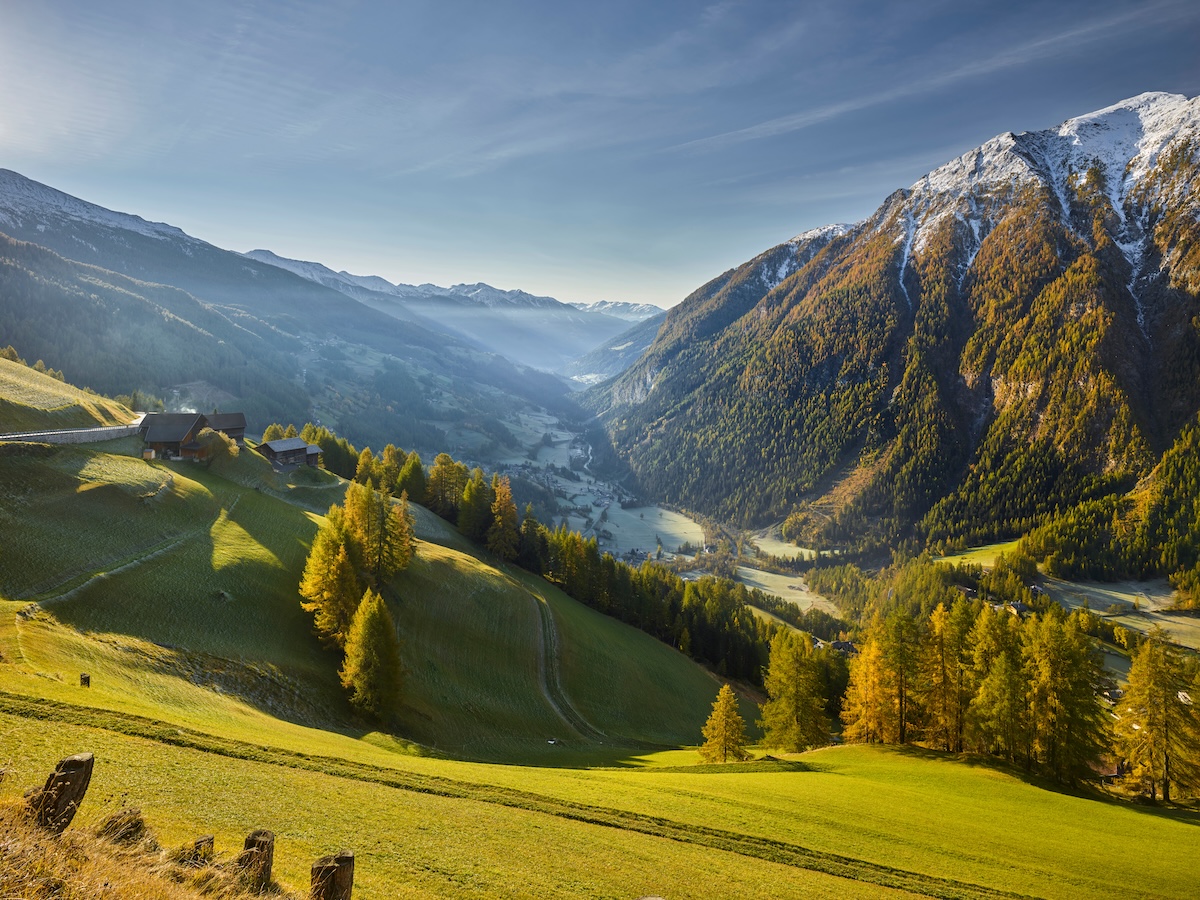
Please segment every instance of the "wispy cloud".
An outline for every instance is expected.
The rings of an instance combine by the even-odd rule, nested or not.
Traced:
[[[1170,0],[1116,14],[1019,44],[977,60],[970,61],[931,75],[915,78],[887,89],[769,119],[754,125],[675,144],[666,150],[712,150],[798,131],[856,112],[910,97],[936,92],[968,79],[978,78],[1027,65],[1055,56],[1066,46],[1076,47],[1107,38],[1122,29],[1158,26],[1170,21],[1200,18],[1200,7]]]

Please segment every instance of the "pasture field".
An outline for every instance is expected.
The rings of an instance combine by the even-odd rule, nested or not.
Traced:
[[[747,566],[738,566],[736,580],[749,587],[756,588],[792,603],[804,611],[814,606],[836,616],[840,615],[835,605],[825,597],[811,590],[802,576],[769,572]]]
[[[938,557],[936,560],[956,565],[961,564],[979,565],[986,569],[993,567],[996,559],[1000,554],[1009,554],[1015,551],[1019,543],[1019,539],[1011,541],[989,544],[950,553],[943,557]]]
[[[112,400],[84,391],[10,360],[0,358],[0,433],[78,428],[126,424],[135,417],[130,410]]]
[[[769,528],[755,533],[750,536],[754,544],[764,553],[783,558],[812,558],[816,555],[816,551],[810,548],[802,547],[790,542],[783,540],[777,528]]]
[[[1045,587],[1050,596],[1069,608],[1087,605],[1089,609],[1130,630],[1145,633],[1156,625],[1162,627],[1176,644],[1200,651],[1200,618],[1190,611],[1177,611],[1170,608],[1175,599],[1175,591],[1166,579],[1105,583],[1062,580],[1046,577]]]
[[[701,545],[704,540],[703,526],[682,514],[655,506],[622,509],[617,502],[608,506],[608,520],[603,526],[612,532],[615,544],[614,551],[625,552],[634,548],[647,552],[655,551],[656,538],[661,539],[664,551],[674,554],[683,543],[689,543],[694,547]]]
[[[0,695],[0,755],[18,761],[2,790],[36,781],[57,758],[85,748],[97,754],[97,771],[80,827],[126,802],[141,807],[167,847],[210,832],[227,852],[254,826],[276,831],[278,877],[293,885],[303,884],[310,860],[341,845],[356,851],[356,896],[597,896],[890,896],[889,889],[939,897],[1193,897],[1192,861],[1200,848],[1196,814],[1060,793],[987,763],[971,765],[932,753],[861,746],[831,748],[780,760],[725,766],[697,765],[694,750],[643,756],[644,768],[573,769],[486,765],[396,755],[387,767],[307,754],[291,754],[71,707],[38,705]]]

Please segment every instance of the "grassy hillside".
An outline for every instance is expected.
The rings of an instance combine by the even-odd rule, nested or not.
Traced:
[[[275,720],[362,735],[335,680],[338,660],[312,637],[310,616],[300,609],[296,587],[321,510],[342,499],[343,485],[332,478],[283,480],[249,451],[219,472],[188,464],[163,464],[82,448],[55,448],[8,458],[0,469],[0,529],[5,563],[0,578],[7,616],[0,630],[0,653],[14,665],[0,666],[0,687],[69,698],[80,671],[92,674],[91,703],[245,738],[275,732]],[[400,733],[430,749],[454,755],[499,760],[615,759],[647,744],[674,745],[695,741],[718,685],[684,656],[629,627],[590,612],[540,580],[496,568],[441,522],[420,509],[418,532],[422,538],[414,564],[384,589],[404,642],[406,686]],[[281,736],[282,746],[298,747],[296,733]]]
[[[86,748],[98,755],[92,791],[79,818],[83,828],[125,802],[140,805],[166,847],[215,832],[218,848],[229,854],[252,827],[275,830],[277,876],[291,886],[303,885],[311,859],[340,845],[356,850],[356,897],[619,897],[652,894],[675,897],[937,896],[942,897],[1189,897],[1194,889],[1191,861],[1200,847],[1195,815],[1055,793],[999,768],[963,765],[933,754],[861,746],[827,749],[794,759],[723,767],[695,765],[692,752],[670,752],[641,759],[648,768],[580,770],[487,765],[389,755],[392,766],[276,751],[77,707],[27,703],[0,694],[0,753],[16,761],[2,791],[35,781],[60,756]]]
[[[133,413],[114,401],[84,391],[14,361],[0,358],[0,433],[92,427],[100,425],[125,424],[133,419]]]
[[[407,705],[399,738],[371,730],[353,718],[334,679],[336,660],[317,644],[295,598],[299,569],[323,508],[341,499],[343,484],[328,477],[281,478],[250,453],[220,471],[130,458],[88,447],[37,448],[0,459],[0,758],[7,764],[0,802],[13,801],[60,757],[87,749],[97,754],[96,775],[76,827],[89,828],[122,804],[139,805],[166,848],[211,832],[228,859],[253,827],[277,832],[276,873],[285,886],[303,891],[312,859],[341,846],[356,850],[356,897],[851,897],[922,896],[1189,897],[1195,889],[1191,862],[1200,848],[1196,814],[1060,793],[1007,769],[913,750],[849,747],[731,766],[698,766],[695,751],[654,748],[694,742],[718,684],[672,649],[572,601],[536,578],[496,566],[437,518],[418,508],[418,560],[385,591],[405,643]],[[92,674],[92,688],[79,687],[78,673]]]

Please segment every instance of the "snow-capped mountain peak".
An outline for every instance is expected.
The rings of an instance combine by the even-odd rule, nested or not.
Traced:
[[[908,189],[898,242],[903,241],[915,251],[921,251],[935,228],[948,216],[955,216],[972,230],[976,246],[991,228],[989,209],[993,202],[1003,203],[1024,186],[1039,184],[1049,188],[1057,200],[1061,216],[1070,228],[1070,201],[1076,181],[1095,168],[1103,175],[1104,187],[1124,231],[1115,237],[1136,270],[1140,256],[1138,248],[1144,237],[1129,207],[1136,188],[1155,167],[1162,152],[1183,136],[1200,136],[1200,98],[1150,91],[1085,115],[1068,119],[1059,126],[1041,131],[1002,134],[925,175]]]

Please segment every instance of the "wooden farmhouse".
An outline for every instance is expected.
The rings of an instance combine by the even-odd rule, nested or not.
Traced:
[[[278,439],[262,443],[258,446],[257,451],[278,467],[306,465],[313,467],[317,466],[321,450],[319,446],[309,444],[300,437]]]
[[[215,413],[204,416],[208,426],[214,430],[223,433],[236,442],[239,446],[244,446],[244,441],[246,426],[245,414],[240,412],[232,413]]]
[[[140,433],[145,444],[146,455],[151,458],[178,459],[203,459],[207,451],[198,441],[198,436],[206,427],[221,432],[241,444],[244,438],[246,421],[243,413],[214,414],[209,416],[197,413],[146,413],[140,424]]]

